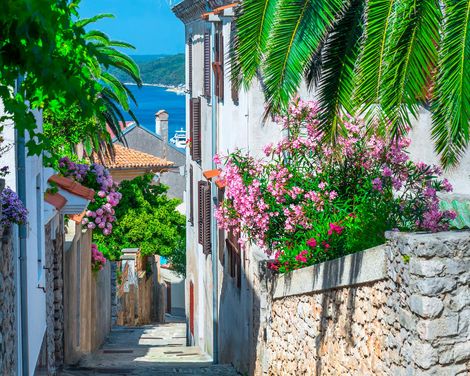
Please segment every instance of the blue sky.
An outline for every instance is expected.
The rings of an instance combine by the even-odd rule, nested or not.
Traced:
[[[106,19],[98,21],[93,27],[106,33],[113,39],[129,42],[136,47],[136,51],[126,53],[135,54],[172,54],[184,52],[184,28],[182,22],[173,15],[167,0],[81,0],[79,11],[81,18],[86,18],[102,13],[114,13],[115,19]]]

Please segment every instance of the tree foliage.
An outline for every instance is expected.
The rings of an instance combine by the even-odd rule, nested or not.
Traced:
[[[121,200],[115,210],[116,221],[111,235],[105,236],[98,234],[94,234],[94,241],[98,244],[98,248],[110,259],[120,259],[122,248],[139,248],[144,256],[156,254],[167,257],[177,272],[184,274],[185,266],[185,217],[175,210],[181,201],[174,199],[169,199],[166,194],[168,188],[160,184],[156,185],[152,184],[152,175],[148,174],[142,177],[138,177],[130,181],[122,181],[119,191],[122,195]]]
[[[93,132],[87,133],[85,140],[89,148],[105,150],[110,144],[110,139],[106,129],[106,124],[119,133],[118,121],[123,119],[121,109],[129,111],[129,100],[133,100],[128,90],[107,72],[109,67],[114,66],[126,71],[140,84],[139,71],[132,59],[116,49],[133,47],[125,43],[111,40],[104,34],[98,31],[86,31],[84,26],[109,15],[99,16],[84,20],[79,20],[78,7],[79,1],[55,0],[7,0],[2,2],[0,18],[0,97],[4,104],[6,113],[1,120],[11,117],[21,136],[29,132],[28,150],[30,154],[38,154],[49,146],[48,139],[36,129],[36,122],[30,109],[46,109],[53,115],[66,113],[75,107],[75,116],[82,121],[94,120],[96,126]]]
[[[343,130],[336,126],[341,112],[354,112],[364,114],[371,128],[392,123],[391,131],[396,137],[405,132],[423,105],[431,109],[433,117],[432,136],[444,166],[455,165],[470,142],[470,0],[243,0],[238,8],[236,22],[237,34],[232,55],[232,78],[240,80],[246,87],[259,71],[263,80],[268,110],[278,112],[286,107],[298,90],[304,75],[308,81],[317,83],[318,96],[323,114],[322,127],[327,138],[334,141]]]

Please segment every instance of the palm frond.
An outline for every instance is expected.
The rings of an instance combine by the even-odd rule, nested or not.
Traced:
[[[385,63],[390,52],[388,40],[393,26],[395,5],[398,0],[368,0],[367,3],[364,41],[361,47],[361,54],[357,65],[356,76],[355,91],[354,95],[356,104],[360,111],[367,115],[368,119],[375,120],[381,117],[380,97],[384,76]]]
[[[241,77],[245,86],[248,87],[260,66],[270,33],[273,22],[273,17],[278,0],[244,0],[236,10],[236,29],[238,30],[234,48],[237,52],[231,56],[237,58],[232,58],[231,68],[232,74],[232,79],[236,80]]]
[[[112,14],[101,14],[88,18],[81,19],[77,21],[76,21],[75,25],[78,27],[82,27],[82,28],[101,19],[110,18],[114,18],[114,15]]]
[[[327,137],[331,140],[335,139],[339,131],[337,127],[340,111],[352,112],[353,108],[351,101],[353,89],[356,60],[359,54],[359,48],[364,26],[363,19],[363,13],[365,6],[365,0],[352,0],[348,5],[333,27],[331,32],[324,47],[324,53],[322,59],[322,71],[319,86],[319,100],[322,114],[321,125]]]
[[[419,112],[419,104],[423,104],[425,98],[426,86],[437,63],[437,53],[436,42],[439,38],[439,26],[442,16],[438,0],[402,0],[397,6],[397,15],[390,41],[391,45],[390,49],[391,53],[390,60],[385,69],[381,102],[387,119],[391,125],[392,136],[405,133],[410,124],[410,115],[416,118]]]
[[[278,111],[281,107],[285,107],[298,90],[303,74],[312,54],[316,51],[330,25],[341,8],[342,0],[280,0],[276,15],[272,33],[267,49],[266,61],[263,69],[265,76],[265,83],[267,98],[268,110]]]
[[[443,167],[449,167],[454,166],[463,154],[469,143],[470,101],[470,0],[444,0],[444,16],[442,36],[439,53],[438,70],[434,91],[435,98],[432,104],[433,119],[432,136],[435,142],[435,148],[440,156]]]

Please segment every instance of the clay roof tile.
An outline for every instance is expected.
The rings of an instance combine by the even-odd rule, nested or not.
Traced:
[[[51,176],[47,181],[54,183],[62,189],[70,193],[88,200],[92,200],[94,198],[95,192],[94,190],[86,187],[77,182],[72,179],[61,176],[56,174]]]
[[[129,148],[123,146],[115,143],[114,147],[115,153],[113,161],[111,158],[105,157],[103,163],[104,161],[104,166],[110,169],[125,168],[151,168],[160,169],[163,167],[168,167],[173,166],[173,162],[142,152]]]
[[[46,192],[44,196],[44,200],[48,203],[54,206],[57,210],[61,210],[65,205],[67,203],[67,199],[58,193],[52,193]]]

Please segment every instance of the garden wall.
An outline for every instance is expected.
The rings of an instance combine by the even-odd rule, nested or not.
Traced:
[[[0,225],[0,375],[7,376],[15,374],[17,365],[17,325],[15,271],[15,254],[12,242],[12,233],[11,228],[5,228]]]
[[[101,271],[93,273],[91,267],[91,230],[82,231],[80,224],[70,223],[67,229],[64,257],[64,360],[66,364],[76,363],[82,356],[95,350],[103,343],[111,328],[111,269],[109,261]]]
[[[387,245],[273,278],[266,278],[267,300],[266,308],[261,311],[261,324],[257,340],[260,349],[257,356],[255,374],[284,375],[466,375],[470,367],[470,232],[448,232],[436,234],[414,234],[390,233]]]

